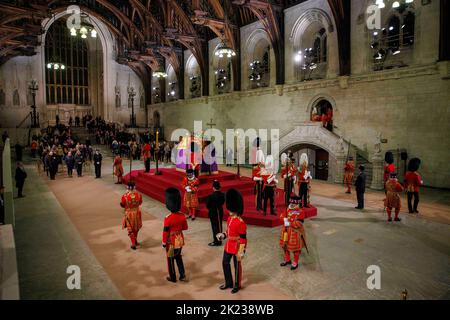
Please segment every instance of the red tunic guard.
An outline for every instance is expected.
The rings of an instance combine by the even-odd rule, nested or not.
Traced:
[[[351,186],[352,186],[355,169],[355,165],[353,160],[349,160],[345,165],[344,170],[344,183],[347,187],[347,191],[346,193],[350,194],[351,192]]]
[[[166,251],[169,276],[167,280],[172,282],[176,282],[175,261],[178,267],[180,277],[180,281],[184,281],[186,279],[184,266],[181,252],[184,245],[185,244],[184,239],[183,231],[189,229],[185,215],[179,211],[181,204],[181,198],[179,190],[172,188],[166,189],[166,207],[172,212],[166,216],[164,220],[164,227],[162,237],[162,244]]]
[[[299,206],[302,200],[298,197],[293,197],[289,206],[280,216],[284,223],[281,233],[280,240],[280,245],[284,251],[284,261],[280,266],[286,266],[292,264],[291,270],[294,270],[298,268],[298,263],[302,247],[306,247],[305,238],[305,232],[303,224],[305,218],[305,214]],[[294,263],[291,259],[291,251],[294,256]]]
[[[117,180],[116,184],[121,184],[122,182],[122,178],[124,171],[122,163],[122,159],[119,155],[115,157],[113,165],[113,174],[117,177],[118,181]]]
[[[388,222],[392,221],[392,209],[395,208],[395,221],[402,221],[398,216],[400,212],[401,206],[401,201],[399,193],[404,190],[403,186],[397,181],[396,175],[391,173],[391,178],[387,181],[385,185],[386,193],[385,205],[388,215]]]
[[[134,190],[134,183],[129,183],[129,189],[122,197],[120,205],[125,209],[124,215],[122,223],[122,229],[127,229],[130,238],[132,243],[131,249],[135,250],[138,243],[137,240],[139,230],[142,228],[142,221],[140,208],[139,208],[143,201],[142,196],[138,192]]]
[[[195,220],[197,210],[199,206],[198,196],[197,192],[199,187],[199,179],[194,176],[192,170],[190,170],[188,176],[183,179],[182,186],[185,191],[183,201],[184,206],[188,209],[188,213],[189,217]]]

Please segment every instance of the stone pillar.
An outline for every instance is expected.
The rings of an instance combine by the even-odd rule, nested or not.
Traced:
[[[383,190],[384,188],[383,174],[384,168],[384,160],[381,153],[376,153],[372,158],[372,163],[373,167],[371,189],[378,190]]]
[[[343,184],[344,174],[344,170],[346,159],[346,157],[344,153],[340,153],[336,155],[336,168],[335,181],[333,181],[337,184]]]
[[[1,169],[3,170],[3,183],[5,188],[4,191],[4,198],[5,220],[5,224],[11,224],[14,228],[15,224],[14,205],[13,196],[14,192],[12,176],[11,159],[11,154],[10,139],[8,138],[5,142],[2,156],[3,166]]]

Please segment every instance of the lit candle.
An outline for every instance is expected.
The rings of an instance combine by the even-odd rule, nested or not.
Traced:
[[[157,130],[156,133],[156,145],[158,149],[159,147],[159,142],[158,144],[159,140],[159,130]]]

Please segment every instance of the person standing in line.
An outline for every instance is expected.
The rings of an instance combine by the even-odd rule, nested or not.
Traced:
[[[77,151],[75,157],[75,163],[78,177],[82,177],[82,173],[84,158],[81,152],[79,151]]]
[[[136,250],[138,243],[137,239],[139,230],[142,228],[142,218],[141,214],[140,207],[143,201],[142,195],[135,190],[135,184],[132,180],[128,184],[127,190],[122,197],[121,201],[120,206],[125,209],[124,215],[122,223],[122,229],[127,229],[129,237],[131,241],[131,249]]]
[[[145,167],[145,173],[149,173],[150,172],[151,160],[151,147],[149,143],[147,142],[146,142],[143,147],[142,150],[142,155]]]
[[[180,212],[181,206],[181,195],[178,189],[174,188],[170,188],[165,191],[166,207],[170,212],[164,219],[164,225],[162,243],[163,248],[166,250],[167,262],[169,275],[166,279],[171,282],[176,282],[175,260],[177,265],[179,274],[179,281],[186,281],[186,275],[182,257],[182,249],[185,244],[183,232],[188,229],[187,219],[184,214]]]
[[[23,192],[23,188],[24,186],[25,180],[27,177],[27,173],[26,173],[22,163],[21,162],[17,162],[17,168],[16,166],[15,176],[16,186],[18,190],[18,196],[19,198],[23,198],[24,196],[22,192]]]
[[[95,170],[95,175],[97,179],[100,178],[101,178],[101,174],[102,158],[102,154],[98,151],[100,150],[96,149],[94,154],[93,157],[94,164]]]
[[[58,169],[58,159],[56,155],[53,151],[50,151],[48,159],[48,166],[51,180],[55,180]]]
[[[418,172],[421,164],[421,160],[417,158],[414,158],[409,161],[408,166],[408,170],[405,174],[404,180],[404,184],[407,192],[408,205],[409,213],[411,214],[415,213],[419,213],[418,209],[419,199],[419,187],[423,185],[423,181],[420,176]],[[412,202],[414,197],[414,204]]]
[[[299,197],[291,197],[289,205],[285,212],[282,213],[280,217],[284,224],[280,238],[280,245],[284,253],[284,261],[279,265],[283,267],[291,265],[291,270],[297,270],[299,263],[299,259],[302,248],[306,247],[305,232],[304,228],[305,212],[300,208],[301,198]],[[293,262],[291,258],[291,252],[293,256]]]
[[[366,185],[366,179],[365,168],[362,164],[359,167],[359,174],[355,182],[356,191],[357,195],[357,199],[358,205],[354,208],[356,209],[363,210],[364,208],[364,196]]]
[[[221,246],[222,242],[217,239],[216,235],[223,232],[222,224],[223,218],[223,206],[225,202],[225,195],[221,191],[221,183],[216,179],[213,183],[213,193],[209,195],[206,201],[206,206],[209,212],[209,217],[211,224],[213,236],[213,241],[207,245],[212,246]]]
[[[67,155],[64,158],[65,163],[66,163],[68,175],[71,179],[73,176],[73,171],[75,164],[75,160],[73,156],[71,151],[69,151]]]
[[[119,153],[117,155],[114,160],[113,167],[113,174],[117,177],[117,181],[116,184],[122,184],[122,178],[124,171],[124,169],[122,163],[122,159]]]
[[[401,220],[399,217],[401,206],[401,201],[399,193],[404,190],[403,186],[398,182],[397,175],[396,173],[390,173],[390,177],[385,186],[386,194],[385,205],[388,216],[388,222],[392,222],[392,209],[395,209],[395,217],[394,222],[400,222]]]
[[[351,194],[351,186],[352,186],[355,169],[355,164],[352,156],[350,156],[347,161],[344,168],[344,185],[348,186],[347,187],[347,191],[346,192],[347,194]]]
[[[230,189],[226,194],[226,206],[229,213],[229,217],[227,221],[227,229],[225,233],[219,233],[216,238],[220,241],[227,239],[224,249],[223,259],[222,264],[225,281],[225,283],[219,287],[222,290],[232,288],[231,294],[235,294],[241,289],[242,271],[242,261],[245,255],[247,244],[247,227],[242,217],[244,210],[244,202],[241,193],[235,189]],[[234,284],[230,265],[232,258],[235,271]]]
[[[189,219],[190,217],[193,222],[196,218],[196,213],[199,206],[198,194],[199,184],[199,179],[195,175],[193,169],[187,169],[187,175],[182,182],[182,186],[185,190],[184,196],[184,200],[183,202],[188,211]]]

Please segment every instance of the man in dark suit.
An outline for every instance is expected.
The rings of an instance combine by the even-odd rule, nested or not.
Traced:
[[[356,180],[355,184],[357,196],[358,206],[355,208],[360,210],[364,209],[364,196],[366,184],[366,179],[365,168],[362,164],[359,167],[359,174]]]
[[[102,159],[102,155],[97,148],[93,156],[95,170],[95,174],[96,178],[101,178],[101,173]]]
[[[216,235],[223,232],[222,226],[223,216],[223,206],[225,202],[225,198],[224,194],[220,190],[221,186],[219,181],[215,180],[213,183],[213,193],[208,196],[206,203],[206,205],[209,211],[209,216],[211,223],[212,230],[213,236],[213,242],[209,243],[209,246],[219,246],[223,243],[217,239]]]
[[[17,162],[17,168],[16,166],[15,176],[16,186],[18,190],[18,196],[19,198],[23,198],[24,197],[22,193],[24,184],[27,177],[27,175],[22,164],[19,162]]]

